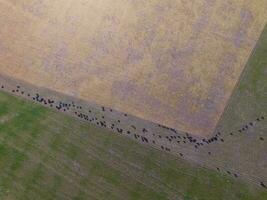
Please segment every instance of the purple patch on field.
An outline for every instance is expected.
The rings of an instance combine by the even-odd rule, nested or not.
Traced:
[[[132,48],[127,48],[127,60],[129,64],[135,64],[139,62],[143,59],[143,53],[142,53],[139,51],[131,47]]]
[[[240,14],[240,22],[241,20],[240,26],[239,26],[237,31],[234,34],[234,41],[233,41],[236,47],[240,48],[242,45],[242,43],[248,40],[247,36],[247,32],[249,27],[253,20],[253,16],[250,10],[249,10],[242,8]]]

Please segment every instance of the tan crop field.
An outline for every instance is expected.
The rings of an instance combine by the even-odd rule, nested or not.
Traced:
[[[267,0],[165,0],[129,1],[119,0],[59,0],[55,1],[51,0],[42,1],[32,0],[0,0],[0,73],[31,83],[37,86],[44,87],[106,106],[164,125],[200,136],[206,136],[212,133],[223,112],[251,52],[266,22],[267,16]]]

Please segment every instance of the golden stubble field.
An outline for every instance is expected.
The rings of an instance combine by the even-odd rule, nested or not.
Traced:
[[[29,82],[40,87],[45,87],[125,112],[145,119],[200,136],[206,136],[212,133],[229,99],[252,50],[266,22],[267,16],[267,0],[168,0],[164,1],[156,0],[98,0],[48,0],[44,1],[32,0],[0,0],[0,73],[6,75]]]

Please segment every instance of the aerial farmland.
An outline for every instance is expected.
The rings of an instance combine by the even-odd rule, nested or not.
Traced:
[[[248,1],[234,0],[230,1],[210,0],[125,1],[121,0],[110,1],[74,0],[43,1],[31,0],[0,0],[0,173],[0,199],[141,199],[222,200],[226,199],[263,200],[267,199],[267,90],[267,0]]]

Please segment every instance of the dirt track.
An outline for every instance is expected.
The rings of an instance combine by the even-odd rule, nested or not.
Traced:
[[[248,136],[241,133],[236,129],[229,130],[229,127],[220,128],[217,133],[209,138],[201,138],[174,130],[167,127],[132,116],[118,111],[81,100],[43,88],[39,88],[24,82],[12,79],[12,78],[0,75],[0,89],[14,95],[22,97],[34,102],[72,116],[84,121],[107,129],[130,138],[144,145],[152,146],[152,147],[166,152],[195,164],[197,164],[205,168],[210,168],[248,182],[260,186],[260,183],[267,183],[266,170],[263,166],[266,161],[264,154],[266,147],[261,145],[258,139],[258,135],[261,135],[264,129],[265,115],[260,115],[252,121],[249,121],[254,124],[249,128],[256,132],[252,136]],[[252,161],[254,157],[247,158],[248,147],[245,144],[249,142],[254,152],[257,156],[257,160]],[[240,121],[236,121],[235,127],[241,128],[249,122]],[[229,134],[230,130],[234,135]],[[234,150],[238,147],[238,151]]]

